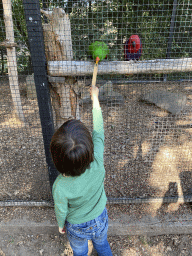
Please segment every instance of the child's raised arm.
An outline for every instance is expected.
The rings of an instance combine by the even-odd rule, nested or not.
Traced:
[[[100,107],[99,98],[99,90],[96,86],[92,86],[90,89],[90,91],[93,107],[92,111],[93,115],[93,131],[92,136],[93,134],[94,151],[94,158],[98,160],[99,160],[99,162],[103,164],[104,143],[104,130],[103,123],[102,112]]]
[[[96,109],[100,108],[100,105],[98,97],[99,97],[99,91],[98,87],[94,86],[91,86],[90,91],[90,93],[93,105],[93,108],[98,108]]]

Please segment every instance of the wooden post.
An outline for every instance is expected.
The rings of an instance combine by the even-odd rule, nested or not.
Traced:
[[[6,40],[4,44],[7,49],[7,62],[8,66],[9,82],[13,101],[14,107],[18,116],[20,120],[24,122],[25,121],[23,112],[22,107],[19,89],[18,76],[17,65],[15,44],[14,41],[14,35],[13,24],[12,15],[11,0],[2,0],[4,13],[4,18],[6,33]]]
[[[62,60],[72,61],[73,56],[70,21],[68,16],[62,8],[55,8],[52,12],[48,11],[40,10],[49,20],[49,24],[43,24],[44,41],[45,47],[45,52],[47,61],[64,61]],[[72,76],[65,76],[64,80],[60,82],[55,81],[51,81],[51,88],[52,102],[56,117],[56,126],[59,127],[65,121],[70,117],[75,118],[79,118],[79,106],[77,96],[73,88],[76,81]]]

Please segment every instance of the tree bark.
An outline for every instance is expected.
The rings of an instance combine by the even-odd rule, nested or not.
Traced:
[[[44,41],[45,47],[45,52],[47,61],[64,61],[62,60],[72,61],[73,56],[70,21],[67,14],[65,14],[64,10],[60,8],[55,8],[52,12],[41,10],[41,11],[49,20],[49,24],[43,24]],[[51,91],[53,108],[54,108],[56,116],[56,126],[59,127],[65,121],[69,118],[79,118],[79,106],[77,96],[73,88],[76,81],[72,76],[65,76],[65,82],[51,82]]]

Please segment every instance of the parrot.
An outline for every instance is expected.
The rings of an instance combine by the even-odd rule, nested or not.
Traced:
[[[92,86],[94,87],[96,83],[97,74],[98,70],[98,65],[99,61],[103,60],[103,59],[107,58],[107,54],[109,53],[109,49],[107,45],[103,42],[96,41],[90,45],[89,48],[89,52],[94,60],[96,61],[94,66],[92,82]]]
[[[89,51],[91,55],[94,60],[95,60],[97,57],[99,61],[100,59],[100,61],[106,58],[108,53],[109,53],[109,50],[107,45],[103,42],[96,41],[89,46]]]
[[[139,60],[140,56],[141,58],[142,50],[142,44],[140,39],[138,35],[131,35],[127,41],[125,42],[124,47],[124,59],[125,61],[134,60]]]

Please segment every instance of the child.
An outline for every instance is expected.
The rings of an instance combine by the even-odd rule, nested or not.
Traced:
[[[64,123],[53,135],[50,148],[53,161],[57,169],[61,174],[58,176],[53,185],[53,195],[55,208],[55,212],[59,228],[59,233],[65,233],[64,224],[65,226],[68,239],[73,250],[74,256],[84,256],[88,254],[88,240],[92,240],[94,248],[97,250],[98,255],[102,256],[111,256],[112,254],[107,238],[108,222],[108,217],[106,207],[107,200],[104,189],[104,182],[105,172],[103,159],[104,149],[104,131],[102,114],[98,98],[99,90],[95,85],[90,91],[93,107],[93,128],[92,137],[85,125],[78,120],[70,120]]]

